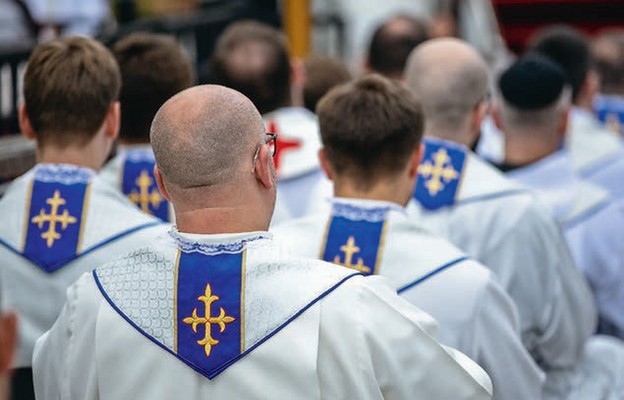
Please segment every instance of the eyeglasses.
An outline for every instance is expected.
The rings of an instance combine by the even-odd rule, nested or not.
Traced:
[[[272,157],[276,156],[277,146],[277,134],[273,133],[266,133],[265,136],[264,143],[260,143],[257,147],[254,154],[253,159],[253,167],[255,170],[255,166],[259,153],[260,149],[263,144],[266,144]]]
[[[265,143],[266,143],[269,149],[269,151],[272,157],[276,156],[277,146],[277,134],[273,133],[266,133]]]

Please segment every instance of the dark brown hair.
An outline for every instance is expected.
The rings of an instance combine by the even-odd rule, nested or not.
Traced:
[[[319,103],[317,109],[322,140],[328,159],[336,175],[344,174],[355,180],[363,189],[390,173],[398,172],[405,167],[413,150],[421,141],[423,129],[423,118],[420,105],[414,97],[403,85],[378,75],[374,74],[334,88]]]
[[[121,120],[120,137],[131,142],[149,142],[150,127],[153,117],[164,102],[177,93],[191,86],[194,80],[194,70],[191,62],[174,37],[162,34],[144,33],[135,33],[117,41],[113,47],[113,53],[119,64],[122,80],[122,84],[120,96],[121,108]]]
[[[290,104],[290,63],[285,40],[279,32],[270,26],[261,23],[249,21],[235,22],[225,30],[219,39],[212,57],[210,70],[212,83],[223,85],[239,91],[248,97],[262,114],[267,113]]]
[[[352,77],[345,64],[339,60],[330,57],[317,55],[312,55],[307,57],[304,64],[305,68],[305,81],[303,90],[304,102],[304,106],[314,113],[318,102],[329,90],[338,85],[350,81]]]
[[[372,71],[379,73],[387,77],[398,79],[402,76],[408,58],[411,52],[414,48],[428,39],[429,37],[428,31],[429,27],[425,20],[417,19],[407,15],[398,15],[391,18],[377,28],[372,36],[368,51],[368,64]],[[397,24],[403,24],[402,29],[397,29]]]
[[[572,86],[573,98],[576,101],[591,66],[592,60],[590,45],[584,34],[571,26],[561,25],[555,25],[539,30],[532,40],[529,47],[529,51],[540,54],[550,59],[559,65],[566,72],[568,83]]]
[[[49,142],[62,147],[72,144],[80,146],[87,144],[102,125],[112,103],[117,100],[120,88],[120,75],[118,66],[112,54],[101,44],[91,39],[80,37],[66,37],[47,42],[37,46],[29,59],[24,79],[24,98],[29,120],[36,134],[39,147]]]

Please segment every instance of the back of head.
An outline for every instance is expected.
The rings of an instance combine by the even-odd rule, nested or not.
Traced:
[[[544,137],[548,135],[553,136],[558,134],[557,129],[560,120],[570,105],[571,99],[571,91],[566,82],[565,71],[553,62],[546,58],[537,54],[527,54],[508,68],[501,76],[498,83],[499,92],[496,99],[496,103],[504,132],[509,135],[519,131],[524,135],[540,136]]]
[[[428,33],[429,27],[425,21],[406,15],[398,15],[391,18],[378,27],[373,34],[368,51],[368,66],[372,71],[394,79],[401,79],[403,75],[404,69],[410,52],[417,46],[429,38]]]
[[[322,140],[328,160],[334,173],[349,178],[364,190],[389,174],[398,173],[407,165],[410,156],[422,138],[423,121],[420,106],[408,90],[398,83],[389,80],[378,75],[370,75],[332,89],[319,103],[317,109]]]
[[[285,40],[279,31],[267,25],[258,22],[244,21],[234,23],[225,30],[218,41],[211,60],[211,78],[213,83],[229,87],[239,91],[251,99],[262,114],[270,112],[290,104],[290,63]]]
[[[305,61],[305,79],[303,91],[304,105],[308,110],[314,112],[319,101],[329,90],[338,85],[347,82],[351,79],[351,75],[345,64],[338,60],[327,56],[311,55]]]
[[[85,145],[91,140],[103,123],[111,105],[118,98],[121,80],[118,66],[112,54],[101,44],[91,39],[80,37],[66,37],[46,42],[36,47],[29,60],[24,78],[24,94],[25,106],[30,123],[36,134],[39,146],[50,144],[60,147]]]
[[[562,25],[558,25],[546,28],[537,33],[529,45],[529,51],[543,55],[556,63],[565,71],[568,81],[572,88],[572,97],[576,101],[589,71],[591,63],[591,55],[589,43],[580,31],[568,26]]]
[[[488,69],[486,63],[476,50],[465,42],[458,39],[448,38],[441,38],[427,41],[417,47],[411,54],[408,60],[405,73],[405,80],[408,87],[422,105],[428,133],[454,141],[456,135],[463,134],[464,127],[470,114],[486,97],[488,86]]]
[[[608,94],[624,95],[624,29],[620,28],[606,31],[597,36],[593,44],[592,49],[594,63],[594,67],[600,78],[601,84],[601,92]]]
[[[253,152],[264,135],[264,126],[261,116],[248,98],[231,89],[215,85],[201,85],[184,90],[167,101],[157,112],[153,121],[150,138],[158,167],[168,188],[171,192],[189,189],[216,188],[238,184],[242,175],[252,169]]]
[[[149,133],[152,120],[156,112],[163,103],[175,94],[191,86],[194,79],[194,72],[192,63],[174,38],[166,35],[146,33],[135,33],[119,40],[113,47],[113,53],[119,64],[122,78],[122,86],[120,96],[122,116],[121,120],[120,137],[123,141],[137,143],[149,143]]]

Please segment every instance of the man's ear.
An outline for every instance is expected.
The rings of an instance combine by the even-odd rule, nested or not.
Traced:
[[[491,109],[491,110],[490,114],[494,123],[494,124],[499,131],[504,132],[502,120],[499,106],[495,104]]]
[[[258,155],[252,172],[253,172],[257,180],[267,189],[272,188],[275,184],[275,169],[272,158],[270,154],[267,146],[261,146],[258,151]]]
[[[333,181],[333,175],[334,175],[330,164],[327,158],[326,153],[324,148],[320,148],[317,153],[321,168],[327,177],[328,179]]]
[[[120,101],[115,101],[110,105],[105,121],[105,135],[113,140],[117,138],[119,133],[121,113],[120,108]]]
[[[36,135],[34,131],[30,122],[27,110],[25,104],[20,104],[18,112],[19,121],[19,125],[22,135],[29,140],[33,140],[36,139]]]
[[[413,150],[409,160],[408,167],[408,173],[410,179],[415,179],[418,174],[418,170],[421,163],[424,152],[424,145],[421,143]]]
[[[599,91],[601,83],[600,84],[600,79],[598,74],[595,70],[591,69],[588,72],[581,88],[582,96],[590,103]],[[589,105],[591,106],[591,102]]]
[[[481,125],[490,107],[489,102],[485,101],[481,101],[480,103],[476,105],[471,116],[470,127],[470,132],[477,134],[481,131]]]
[[[9,311],[0,317],[0,375],[4,375],[10,370],[16,347],[17,341],[17,317],[15,313]]]
[[[561,116],[558,122],[557,127],[557,133],[561,141],[564,139],[567,133],[569,121],[570,108],[568,108]]]
[[[162,176],[157,165],[154,165],[154,174],[156,182],[156,183],[161,194],[166,200],[171,201],[170,196],[166,187]]]

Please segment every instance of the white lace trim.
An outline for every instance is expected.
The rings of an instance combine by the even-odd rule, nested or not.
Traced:
[[[96,176],[96,172],[92,169],[66,164],[40,164],[35,167],[34,176],[35,180],[48,183],[59,183],[67,185],[71,185],[81,183],[88,183]]]
[[[125,160],[131,162],[135,163],[144,162],[154,162],[155,160],[153,152],[150,148],[134,148],[132,149],[127,149],[124,153]]]
[[[173,227],[169,232],[170,237],[174,240],[182,252],[189,253],[197,252],[206,255],[211,256],[221,254],[233,254],[240,253],[248,242],[256,241],[257,240],[270,239],[270,235],[266,234],[257,234],[253,236],[243,238],[235,241],[218,243],[204,243],[190,240],[184,237]]]
[[[380,207],[368,207],[357,205],[337,202],[333,202],[332,207],[332,215],[335,217],[341,217],[355,221],[365,221],[375,223],[385,221],[388,214],[391,210],[403,212],[403,209],[398,206],[388,205]]]

